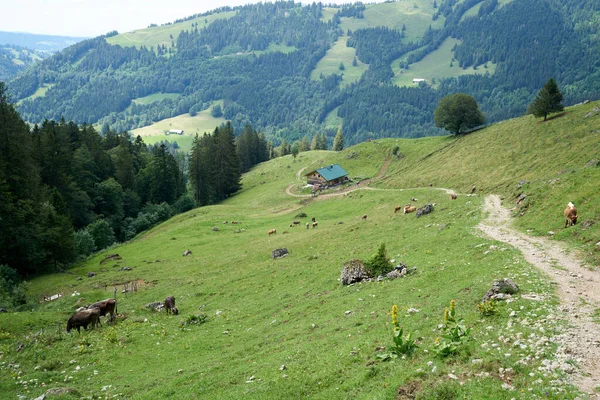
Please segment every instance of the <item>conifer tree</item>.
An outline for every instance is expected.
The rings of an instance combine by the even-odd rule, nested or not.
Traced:
[[[319,150],[319,136],[316,132],[312,140],[311,145],[311,150]]]
[[[529,106],[527,111],[537,117],[544,117],[544,122],[547,118],[547,115],[551,113],[559,112],[564,110],[564,106],[561,104],[563,97],[562,93],[560,91],[556,82],[552,77],[549,80],[540,91],[534,101]]]
[[[337,131],[337,133],[334,139],[333,146],[332,150],[336,151],[340,151],[343,150],[344,146],[344,136],[341,127],[339,127]]]
[[[321,150],[327,150],[328,147],[327,142],[326,136],[324,132],[323,132],[319,138],[318,141],[318,149]]]

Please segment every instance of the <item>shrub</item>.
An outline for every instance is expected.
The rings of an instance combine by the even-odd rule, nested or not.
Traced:
[[[94,252],[95,248],[95,242],[94,238],[88,229],[84,228],[74,233],[74,238],[75,250],[78,258],[84,258],[88,256]]]
[[[194,208],[195,206],[195,202],[193,198],[188,195],[183,195],[174,203],[173,208],[175,209],[176,213],[182,213],[190,210]]]
[[[307,214],[303,212],[298,213],[295,217],[296,218],[303,218],[307,217]]]
[[[393,270],[393,264],[388,260],[387,255],[386,248],[384,243],[382,243],[379,248],[376,254],[373,255],[371,259],[366,262],[365,265],[370,272],[372,276],[376,277],[377,276],[386,274]]]
[[[107,221],[103,219],[101,219],[89,225],[86,229],[88,229],[92,237],[93,237],[96,250],[100,250],[105,248],[113,244],[116,240],[113,229]]]

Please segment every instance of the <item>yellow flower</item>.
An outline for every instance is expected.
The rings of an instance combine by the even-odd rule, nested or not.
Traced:
[[[440,344],[440,337],[437,337],[435,341],[435,344],[438,345]]]
[[[447,322],[449,317],[449,309],[447,308],[445,308],[444,317],[444,322]]]
[[[398,324],[398,309],[397,305],[393,305],[392,308],[392,312],[391,310],[392,316],[392,322],[396,327]]]
[[[453,298],[450,303],[450,310],[451,312],[454,311],[455,307],[455,301]]]

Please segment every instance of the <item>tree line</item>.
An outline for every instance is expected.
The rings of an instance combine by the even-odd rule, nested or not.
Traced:
[[[216,128],[213,133],[196,137],[190,158],[176,151],[174,145],[165,143],[148,147],[139,136],[134,139],[126,132],[116,133],[108,128],[98,132],[90,125],[71,122],[48,120],[30,129],[9,99],[5,84],[0,82],[0,305],[5,306],[14,285],[7,284],[18,278],[62,270],[71,263],[118,242],[125,242],[156,224],[199,205],[215,204],[240,190],[240,174],[270,157],[266,136],[249,127],[235,139],[233,126],[229,123]]]

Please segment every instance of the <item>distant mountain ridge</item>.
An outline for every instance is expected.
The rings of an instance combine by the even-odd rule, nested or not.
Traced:
[[[433,112],[442,96],[463,91],[474,96],[490,123],[521,115],[549,77],[555,78],[564,94],[565,105],[600,98],[600,48],[595,44],[600,28],[595,22],[600,16],[600,3],[593,0],[530,0],[508,1],[489,0],[439,1],[417,0],[329,7],[319,3],[304,6],[294,1],[258,4],[228,8],[120,35],[116,32],[77,43],[41,63],[8,84],[23,116],[30,122],[63,118],[80,123],[107,125],[115,131],[132,130],[174,116],[206,110],[214,101],[222,101],[224,117],[239,131],[249,124],[264,132],[275,144],[325,132],[330,142],[341,124],[348,144],[381,137],[416,137],[441,134],[433,121]],[[152,95],[156,101],[143,104],[135,100]]]
[[[0,31],[0,45],[14,45],[30,49],[42,51],[52,52],[52,53],[60,51],[72,45],[88,38],[86,37],[74,37],[68,36],[48,35],[19,32],[10,32]]]

